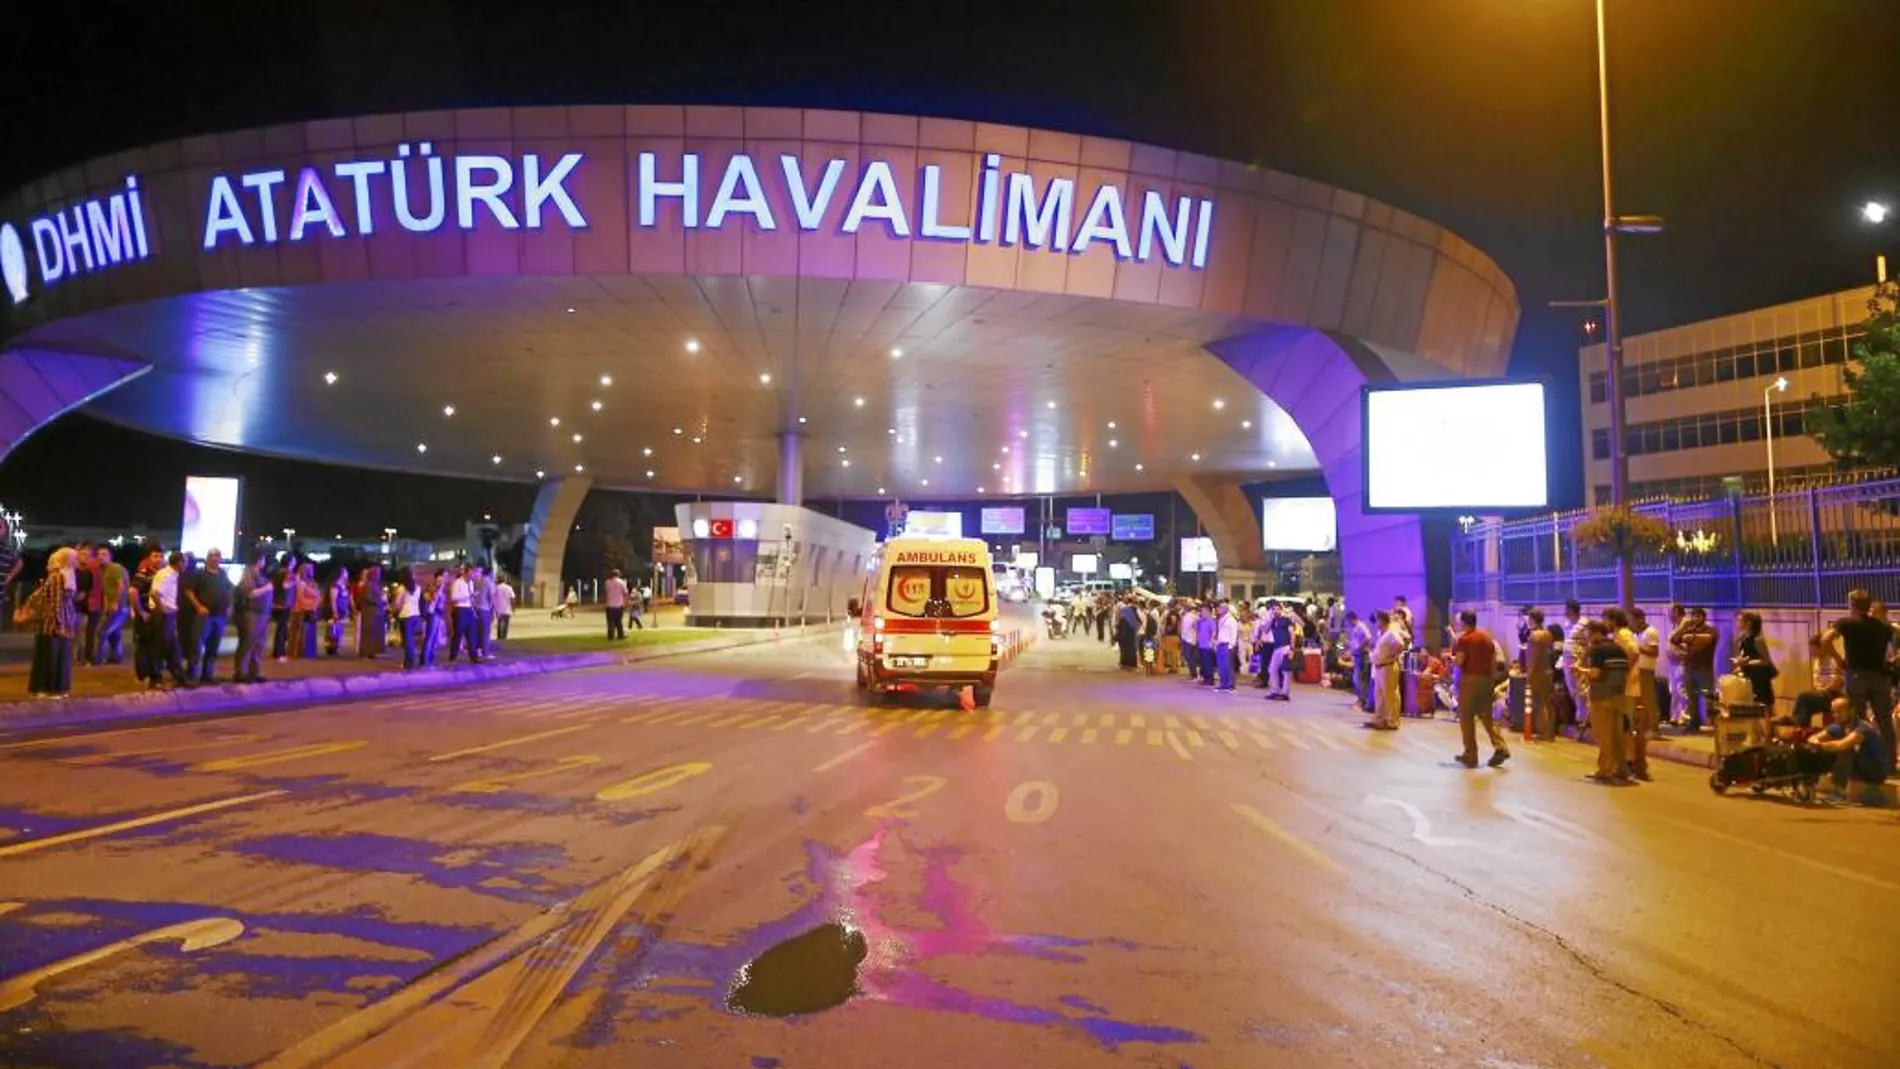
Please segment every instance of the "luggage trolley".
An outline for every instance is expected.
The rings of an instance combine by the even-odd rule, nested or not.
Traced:
[[[1770,790],[1786,791],[1804,804],[1813,802],[1818,781],[1832,763],[1828,755],[1798,740],[1777,737],[1768,709],[1758,703],[1716,703],[1716,752],[1708,785],[1720,795],[1730,787],[1745,786],[1758,795]]]

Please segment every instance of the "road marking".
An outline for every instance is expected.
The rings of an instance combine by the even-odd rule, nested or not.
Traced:
[[[1057,727],[1051,730],[1048,741],[1051,743],[1060,743],[1064,741],[1069,733],[1070,729],[1065,727]]]
[[[664,712],[647,722],[651,725],[655,725],[675,721],[688,713],[690,709],[673,709]]]
[[[1704,834],[1729,843],[1751,847],[1769,854],[1810,867],[1816,870],[1849,879],[1892,892],[1900,892],[1900,885],[1879,878],[1779,849],[1758,841],[1721,832],[1694,823],[1682,821],[1670,817],[1651,814],[1653,819],[1684,829]]]
[[[999,724],[989,727],[983,737],[983,741],[995,741],[1005,729],[1005,726]]]
[[[1276,748],[1271,738],[1267,734],[1256,732],[1249,732],[1249,737],[1253,739],[1261,748],[1271,750]]]
[[[1205,745],[1203,737],[1199,731],[1190,729],[1185,732],[1186,738],[1190,745],[1197,747],[1201,747]]]
[[[0,983],[0,1013],[13,1010],[32,1001],[36,997],[38,985],[62,974],[149,943],[179,941],[181,951],[192,952],[217,946],[237,938],[245,930],[242,922],[230,918],[210,917],[166,926],[93,949],[10,978]]]
[[[1239,744],[1238,739],[1233,732],[1225,730],[1220,730],[1216,734],[1223,745],[1231,752],[1237,753],[1239,749]]]
[[[1117,745],[1128,745],[1132,740],[1134,736],[1133,729],[1124,728],[1117,730],[1115,740]]]
[[[602,758],[594,755],[578,755],[557,759],[552,766],[528,771],[469,781],[449,787],[446,791],[453,793],[495,794],[505,791],[509,784],[542,777],[599,763]]]
[[[1188,718],[1194,728],[1202,730],[1211,730],[1210,725],[1204,717],[1197,715],[1192,715]]]
[[[1071,723],[1072,727],[1080,728],[1087,726],[1088,715],[1084,713],[1078,713],[1073,716]]]
[[[83,841],[117,833],[226,809],[288,794],[286,790],[278,789],[249,794],[180,808],[98,827],[0,846],[0,858],[21,855],[69,843]]]
[[[1032,712],[1025,712],[1016,715],[1013,723],[1017,725],[1024,725],[1030,723],[1034,718],[1036,714]]]
[[[1019,785],[1010,792],[1005,801],[1004,810],[1006,818],[1013,823],[1034,825],[1043,823],[1054,816],[1059,804],[1059,792],[1055,785],[1046,781],[1030,781]],[[1029,804],[1032,797],[1035,805]]]
[[[709,721],[704,726],[710,728],[721,727],[731,725],[755,715],[753,711],[747,710],[728,716]]]
[[[575,725],[546,731],[437,755],[428,758],[429,763],[435,763],[510,747],[547,738],[558,737],[585,730],[594,725]]]
[[[1061,713],[1050,713],[1043,717],[1042,726],[1053,726],[1059,723],[1061,717]]]
[[[191,771],[209,773],[239,770],[352,751],[367,746],[366,739],[339,742],[314,744],[258,754],[238,756],[204,762],[191,766]]]
[[[656,770],[602,789],[595,796],[596,800],[606,802],[620,801],[653,794],[710,771],[713,766],[705,762],[688,762]]]
[[[1177,730],[1182,726],[1178,716],[1170,714],[1164,717],[1164,725],[1166,729],[1173,730]]]
[[[57,764],[71,766],[90,766],[104,764],[120,759],[170,754],[264,741],[269,736],[253,734],[243,734],[223,737],[214,741],[169,747],[157,747],[138,750],[101,753],[58,759]]]
[[[812,771],[816,773],[828,771],[874,748],[875,744],[870,742],[865,742],[842,752],[814,767]]]
[[[1084,728],[1081,733],[1080,742],[1084,744],[1093,744],[1097,741],[1098,729],[1092,728]]]
[[[1161,730],[1157,729],[1146,729],[1146,740],[1148,745],[1156,747],[1163,745],[1163,734]]]
[[[940,722],[930,722],[922,725],[918,727],[915,733],[915,737],[922,739],[928,737],[945,726]]]
[[[22,908],[27,904],[23,902],[11,901],[9,902],[0,902],[0,915],[4,915]]]
[[[1315,728],[1311,733],[1311,737],[1322,746],[1333,751],[1341,751],[1345,749],[1343,745],[1326,735],[1321,733]]]
[[[1015,737],[1015,741],[1020,742],[1026,742],[1032,740],[1040,729],[1038,726],[1032,725],[1021,728]]]
[[[807,733],[818,733],[841,721],[835,717],[829,717],[806,729]]]
[[[1235,802],[1230,807],[1233,811],[1258,829],[1278,840],[1320,867],[1336,872],[1340,871],[1340,867],[1322,852],[1268,818],[1251,806]]]
[[[1310,750],[1311,746],[1305,740],[1290,732],[1282,730],[1279,734],[1281,739],[1296,749],[1305,750]]]
[[[96,739],[134,734],[147,733],[189,726],[197,726],[211,721],[199,721],[191,725],[167,725],[156,727],[133,728],[89,733],[81,735],[66,735],[0,745],[0,751],[35,748],[54,747],[65,745],[81,745]],[[232,719],[227,717],[219,720]]]
[[[880,736],[903,727],[907,726],[906,720],[897,719],[884,723],[870,733],[874,736]],[[850,734],[855,728],[845,728],[839,734]]]
[[[806,716],[801,716],[776,725],[771,729],[774,731],[785,731],[789,730],[795,726],[809,722],[812,717]]]
[[[779,718],[779,714],[768,714],[736,725],[736,730],[748,730],[773,722]]]
[[[1183,760],[1192,761],[1193,757],[1190,751],[1184,747],[1176,732],[1170,730],[1166,732],[1166,740],[1169,747]]]
[[[674,722],[676,726],[685,726],[697,723],[719,714],[719,710],[715,709],[689,714]]]
[[[1397,808],[1408,816],[1412,824],[1412,837],[1425,845],[1436,847],[1463,847],[1473,845],[1469,840],[1450,837],[1441,837],[1433,834],[1430,822],[1416,806],[1404,801],[1375,794],[1368,794],[1363,803],[1367,805],[1383,805]]]
[[[1130,722],[1132,727],[1136,729],[1141,729],[1145,728],[1145,719],[1143,714],[1135,713],[1130,715]]]
[[[835,733],[839,735],[849,735],[870,725],[870,721],[866,720],[856,720],[847,723]],[[885,725],[887,727],[898,726],[894,723]]]
[[[1098,721],[1098,727],[1106,729],[1114,727],[1115,719],[1113,714],[1104,713],[1099,716]]]
[[[626,724],[637,724],[659,715],[660,710],[654,709],[643,713],[639,713],[628,717],[622,718],[620,722]]]
[[[1525,806],[1508,802],[1497,802],[1494,807],[1514,820],[1544,831],[1550,831],[1582,843],[1589,844],[1597,841],[1598,837],[1582,826],[1562,818]]]
[[[865,816],[907,820],[916,816],[917,812],[902,807],[919,801],[941,790],[948,782],[945,778],[926,774],[905,777],[902,782],[906,784],[923,784],[919,788],[892,801],[872,806],[865,811]]]
[[[973,730],[974,724],[964,723],[953,727],[947,737],[948,739],[953,741],[961,738],[966,734]]]

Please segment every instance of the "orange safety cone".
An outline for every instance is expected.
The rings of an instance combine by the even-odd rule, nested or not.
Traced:
[[[973,687],[967,685],[958,692],[959,709],[966,712],[973,711],[975,707]]]

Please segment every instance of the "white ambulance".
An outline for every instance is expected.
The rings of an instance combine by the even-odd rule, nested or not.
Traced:
[[[872,702],[884,694],[971,688],[976,706],[989,706],[999,666],[998,603],[988,547],[982,540],[902,535],[881,545],[859,596],[850,607],[857,624],[857,687]]]

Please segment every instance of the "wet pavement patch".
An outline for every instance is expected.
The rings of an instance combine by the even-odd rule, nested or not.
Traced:
[[[765,1016],[784,1017],[820,1012],[840,1005],[859,992],[858,971],[869,951],[863,933],[836,922],[825,924],[772,946],[741,968],[725,1003],[731,1011]]]

